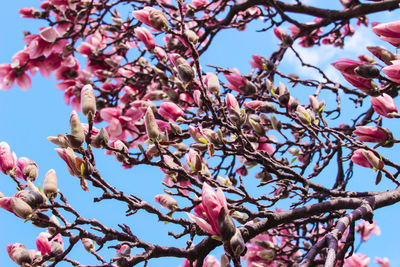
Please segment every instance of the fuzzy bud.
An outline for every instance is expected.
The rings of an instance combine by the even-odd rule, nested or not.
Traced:
[[[69,135],[68,133],[66,136],[68,140],[69,145],[73,148],[78,148],[82,145],[85,140],[85,136],[83,128],[78,115],[74,110],[71,114],[70,119],[70,126],[71,130]]]
[[[188,64],[181,64],[177,66],[178,75],[180,79],[186,83],[188,83],[194,79],[195,75],[193,68]]]
[[[173,211],[178,207],[178,203],[177,202],[172,196],[165,194],[159,194],[161,195],[156,195],[154,198],[154,200],[162,206],[162,207],[170,210]]]
[[[13,211],[17,216],[21,218],[26,219],[33,213],[31,206],[21,199],[16,197],[11,197],[10,202],[11,207]]]
[[[152,107],[148,107],[145,116],[145,122],[146,130],[147,134],[150,139],[157,139],[160,134],[160,130],[159,130],[157,122],[156,122],[154,114],[151,108]]]
[[[167,31],[169,27],[168,26],[168,21],[162,11],[155,9],[151,9],[149,12],[149,21],[152,27],[158,30],[163,31]]]
[[[218,229],[220,233],[223,240],[228,241],[234,236],[236,229],[236,228],[230,215],[228,214],[226,214],[226,212],[224,208],[223,207],[218,215]]]
[[[82,111],[84,115],[88,115],[90,112],[93,116],[95,114],[96,110],[96,99],[93,88],[90,84],[88,84],[84,86],[81,91],[81,103]]]
[[[57,196],[58,192],[57,183],[57,178],[56,173],[54,169],[50,169],[46,174],[43,183],[43,189],[45,194],[49,199],[53,199]]]
[[[94,251],[95,247],[93,240],[92,240],[88,238],[83,238],[82,237],[81,242],[83,245],[86,251],[90,253],[90,252]]]
[[[370,79],[378,77],[380,73],[379,69],[371,65],[362,64],[355,68],[354,71],[356,74],[364,78]]]

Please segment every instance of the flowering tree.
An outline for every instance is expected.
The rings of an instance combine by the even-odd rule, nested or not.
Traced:
[[[399,142],[383,123],[400,117],[394,100],[400,84],[400,61],[392,46],[400,46],[400,22],[368,23],[368,14],[400,8],[398,0],[375,1],[341,0],[342,10],[332,10],[306,5],[298,1],[219,1],[195,0],[191,2],[106,0],[46,0],[37,8],[22,8],[19,12],[23,17],[45,21],[48,25],[24,36],[25,47],[12,57],[11,63],[0,64],[0,84],[4,91],[16,84],[25,91],[31,87],[31,76],[39,72],[46,78],[54,76],[67,104],[72,106],[69,134],[48,137],[71,175],[79,179],[77,190],[98,190],[93,203],[110,200],[122,203],[127,207],[126,216],[136,216],[137,211],[152,214],[154,219],[177,226],[178,231],[169,233],[170,237],[182,241],[182,246],[166,246],[146,242],[131,225],[120,224],[118,228],[111,228],[97,219],[84,218],[78,208],[71,205],[63,188],[58,188],[56,171],[52,169],[40,177],[34,159],[17,157],[5,140],[0,143],[0,170],[17,185],[17,191],[0,193],[0,208],[44,230],[36,239],[37,250],[29,250],[21,242],[7,245],[7,253],[16,264],[22,266],[56,266],[60,261],[83,267],[79,260],[68,256],[79,241],[88,253],[94,254],[92,266],[133,266],[140,263],[151,264],[153,258],[170,257],[182,258],[183,266],[328,266],[367,266],[371,260],[365,255],[355,253],[354,236],[359,233],[363,242],[381,231],[373,219],[375,210],[400,202],[399,180],[400,165],[385,156],[385,149]],[[246,30],[246,25],[256,19],[265,21],[264,31],[272,30],[281,43],[270,56],[253,55],[251,73],[243,74],[236,68],[206,67],[201,57],[212,44],[214,37],[226,29]],[[100,150],[114,157],[127,169],[142,165],[163,170],[165,191],[153,197],[156,205],[123,188],[114,187],[112,177],[103,177],[93,150]],[[312,49],[323,44],[341,48],[362,25],[371,26],[373,32],[388,44],[368,47],[372,55],[358,55],[358,59],[343,59],[332,63],[347,82],[342,84],[332,79],[318,66],[310,65],[294,44]],[[383,191],[360,192],[347,190],[347,186],[355,171],[354,163],[368,169],[378,185],[385,178],[394,185]],[[305,67],[318,71],[321,79],[304,79],[301,73],[291,74],[282,72],[279,63],[291,51]],[[210,254],[216,247],[224,247],[220,261]],[[376,258],[380,266],[389,266],[388,258]],[[102,255],[109,249],[115,251],[112,259]],[[245,181],[258,179],[256,187]],[[306,94],[310,103],[298,100]],[[128,8],[129,16],[119,15]],[[290,210],[281,208],[289,202]]]

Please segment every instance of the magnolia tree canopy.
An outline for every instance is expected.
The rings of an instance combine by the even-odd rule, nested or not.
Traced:
[[[181,258],[182,266],[367,266],[372,260],[389,267],[388,258],[371,259],[357,252],[356,238],[366,242],[372,234],[381,234],[374,217],[375,210],[400,202],[400,164],[388,156],[387,149],[398,144],[389,123],[400,117],[396,104],[400,80],[400,62],[395,48],[400,45],[400,20],[387,23],[369,22],[368,16],[373,13],[393,11],[399,7],[399,0],[340,0],[340,9],[329,9],[307,5],[299,1],[260,0],[222,1],[194,0],[190,1],[78,0],[47,0],[37,3],[38,8],[20,8],[19,13],[28,20],[40,20],[45,26],[24,34],[24,46],[6,63],[0,64],[0,86],[5,91],[16,85],[24,91],[32,86],[31,77],[39,73],[46,78],[55,77],[57,89],[64,91],[64,102],[72,107],[67,134],[48,133],[58,155],[64,162],[75,191],[93,191],[93,203],[71,204],[69,199],[75,195],[59,186],[55,169],[40,171],[35,159],[16,156],[5,139],[0,144],[0,169],[9,183],[15,183],[17,190],[0,193],[0,216],[14,215],[27,223],[44,229],[36,239],[37,250],[23,244],[28,240],[11,241],[4,251],[19,266],[55,266],[61,263],[74,266],[152,266],[153,259],[167,257]],[[279,43],[270,55],[252,55],[250,73],[242,73],[239,66],[218,66],[212,62],[202,62],[202,56],[213,44],[214,38],[227,29],[242,31],[255,19],[263,23],[259,31],[272,31]],[[387,45],[366,47],[370,53],[330,63],[344,78],[343,83],[330,76],[323,67],[310,64],[298,48],[315,49],[319,46],[330,46],[339,50],[362,28],[374,33]],[[123,168],[136,170],[141,164],[149,170],[160,169],[164,173],[150,183],[162,184],[163,189],[150,200],[138,197],[145,187],[133,187],[130,180],[123,186],[115,186],[113,178],[101,173],[107,166],[95,163],[98,153],[107,153],[110,161],[116,159]],[[163,228],[174,245],[149,242],[129,223],[118,223],[121,218],[140,216],[149,214],[152,222]],[[80,212],[89,205],[92,209],[106,201],[125,206],[126,213],[115,218],[119,227],[106,225],[100,218],[87,218]],[[304,73],[286,72],[280,63],[291,53],[307,70],[316,72],[318,77],[311,79]],[[361,170],[371,184],[370,192],[349,191],[348,184]],[[90,264],[72,256],[70,252],[77,248],[92,255]],[[373,185],[385,180],[387,187],[380,192]],[[267,46],[275,42],[259,39]],[[223,253],[213,254],[218,246]]]

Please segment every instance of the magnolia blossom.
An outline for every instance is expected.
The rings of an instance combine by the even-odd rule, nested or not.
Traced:
[[[84,162],[80,157],[76,156],[72,148],[69,147],[65,149],[57,148],[55,149],[59,156],[66,162],[69,173],[73,176],[80,177],[82,176],[81,171],[81,165],[85,163]]]
[[[156,46],[153,34],[145,28],[141,27],[137,27],[139,28],[135,28],[134,32],[138,39],[143,42],[148,50],[153,50],[155,47]]]
[[[361,237],[364,242],[368,240],[372,234],[378,235],[382,234],[381,233],[380,229],[374,220],[372,224],[368,223],[370,222],[363,221],[358,223],[355,229],[361,236]]]
[[[383,40],[390,43],[396,47],[400,45],[400,21],[394,21],[396,22],[382,23],[378,24],[372,27],[373,32],[376,34]]]
[[[180,117],[184,117],[185,114],[184,113],[180,107],[174,103],[170,102],[163,102],[160,106],[158,113],[165,118],[175,121]]]
[[[57,234],[54,238],[50,239],[53,235],[48,232],[43,232],[39,234],[40,235],[36,238],[36,242],[37,248],[41,253],[43,256],[52,254],[53,253],[59,253],[63,251],[64,247],[64,246],[61,234]]]
[[[5,174],[9,171],[11,171],[16,165],[17,157],[15,153],[11,153],[10,146],[5,142],[1,142],[0,145],[0,170]]]
[[[221,189],[218,187],[216,192],[206,183],[204,183],[202,189],[202,202],[194,208],[194,215],[187,213],[190,219],[194,221],[197,225],[210,234],[219,236],[221,235],[220,230],[218,226],[218,218],[221,211],[223,209],[225,210],[225,214],[228,214],[228,211],[226,199]]]
[[[397,114],[398,110],[394,101],[392,97],[384,93],[382,96],[375,97],[371,97],[371,103],[376,113],[385,117],[389,118],[398,117],[399,115]]]
[[[358,126],[354,132],[352,133],[354,134],[356,139],[362,142],[383,143],[388,140],[388,135],[386,131],[382,128],[381,127],[367,126]]]
[[[355,150],[352,157],[351,158],[352,162],[358,165],[369,168],[382,169],[384,165],[383,164],[382,160],[380,160],[373,152],[366,150],[362,149],[358,149],[356,150]]]
[[[389,259],[385,257],[386,258],[381,258],[378,257],[377,256],[376,261],[380,266],[381,267],[390,267],[390,263]]]
[[[343,267],[368,267],[368,266],[370,262],[370,258],[366,255],[358,253],[355,253],[350,257],[346,259],[345,259]]]
[[[395,60],[391,62],[394,64],[384,67],[382,70],[382,72],[386,74],[390,80],[391,80],[397,83],[400,83],[400,60]]]
[[[237,69],[233,69],[230,73],[224,73],[225,78],[227,79],[228,83],[226,86],[230,89],[239,92],[241,92],[241,87],[245,86],[246,84],[246,78],[243,77]]]

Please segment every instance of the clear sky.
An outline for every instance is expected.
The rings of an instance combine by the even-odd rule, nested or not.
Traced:
[[[185,240],[175,241],[167,236],[167,232],[177,228],[157,222],[157,217],[143,213],[127,218],[123,216],[126,207],[114,201],[104,202],[94,205],[91,199],[100,192],[93,190],[89,193],[80,191],[78,179],[69,175],[64,162],[60,159],[54,150],[55,146],[48,141],[45,137],[69,131],[69,116],[72,108],[64,104],[63,93],[55,88],[53,79],[44,79],[38,73],[33,79],[33,87],[28,91],[21,91],[16,85],[9,91],[0,91],[0,141],[6,141],[16,153],[18,157],[25,156],[35,161],[39,166],[39,175],[38,182],[42,182],[44,174],[51,168],[56,170],[60,188],[73,206],[77,207],[84,217],[101,219],[107,226],[114,227],[119,223],[127,223],[138,236],[146,241],[166,245],[185,246]],[[237,67],[243,74],[251,70],[248,63],[253,53],[267,57],[277,46],[278,42],[272,33],[256,33],[255,30],[262,27],[260,22],[256,22],[243,32],[229,30],[216,37],[213,44],[201,60],[202,65],[212,64],[228,68]],[[102,152],[96,153],[98,165],[103,176],[110,180],[112,184],[153,203],[153,196],[162,193],[163,189],[161,182],[164,176],[158,169],[142,167],[125,170],[109,156],[105,156]],[[24,46],[22,39],[24,29],[36,33],[41,25],[34,20],[20,18],[17,10],[32,4],[37,6],[40,1],[6,1],[0,10],[0,63],[10,62],[12,56]],[[400,233],[397,229],[400,219],[399,204],[386,209],[376,211],[375,217],[382,231],[381,237],[372,236],[369,242],[363,245],[359,252],[370,255],[372,264],[376,256],[390,258],[393,266],[400,266],[399,244]],[[28,249],[36,248],[35,237],[44,230],[33,227],[29,222],[24,224],[20,219],[5,211],[0,209],[0,266],[14,266],[6,253],[5,246],[10,243],[24,243]],[[310,63],[321,64],[330,73],[339,79],[339,75],[328,65],[338,58],[347,57],[355,59],[367,44],[379,44],[379,39],[371,33],[369,29],[361,28],[347,45],[344,51],[325,47],[314,49],[302,49]],[[351,182],[351,190],[385,190],[389,184],[383,181],[378,187],[374,187],[374,172],[356,166],[354,177]],[[79,244],[68,257],[78,259],[84,264],[97,263],[93,255],[87,254]],[[282,71],[301,73],[312,76],[312,72],[302,69],[293,57],[289,55],[285,60],[286,67]],[[7,176],[0,174],[0,191],[7,195],[12,195],[15,191],[15,185]],[[148,266],[177,266],[183,261],[180,259],[164,259],[160,260],[151,260]],[[389,21],[399,17],[399,10],[388,15],[375,16],[370,21]],[[396,147],[382,151],[387,156],[396,156]],[[392,123],[388,126],[395,134],[400,130],[398,124]],[[108,253],[100,252],[107,259],[115,255],[113,249]],[[63,263],[58,266],[71,266]],[[216,252],[219,256],[220,249]]]

